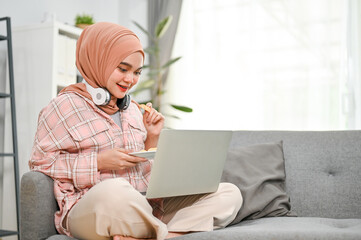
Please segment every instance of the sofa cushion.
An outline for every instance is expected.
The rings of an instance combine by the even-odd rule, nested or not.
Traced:
[[[323,218],[301,217],[273,217],[271,218],[263,218],[255,220],[248,220],[227,228],[210,232],[203,232],[185,235],[175,239],[180,240],[217,240],[221,239],[234,240],[263,240],[268,239],[287,240],[291,239],[314,240],[330,240],[334,239],[351,240],[357,240],[361,239],[361,219],[333,219]]]
[[[267,143],[235,148],[229,150],[224,170],[222,177],[222,181],[233,183],[239,187],[243,196],[243,205],[231,225],[237,223],[244,219],[255,219],[266,216],[277,216],[290,215],[290,202],[285,190],[285,171],[282,145],[281,141],[276,143]]]

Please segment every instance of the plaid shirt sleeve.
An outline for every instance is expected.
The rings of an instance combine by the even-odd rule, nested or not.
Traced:
[[[38,129],[35,138],[31,158],[29,162],[30,169],[42,172],[49,176],[62,182],[66,182],[71,181],[76,189],[81,189],[95,185],[97,182],[97,154],[100,146],[113,140],[106,139],[108,134],[98,134],[108,129],[106,121],[102,120],[94,111],[90,111],[84,100],[66,95],[56,98],[40,113],[38,123]],[[86,148],[86,138],[88,140],[90,148]]]

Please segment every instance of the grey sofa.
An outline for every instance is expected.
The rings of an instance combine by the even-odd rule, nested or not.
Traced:
[[[297,217],[282,216],[278,217],[266,217],[250,220],[245,219],[224,229],[207,232],[194,233],[175,238],[179,240],[217,240],[221,239],[234,240],[250,239],[254,240],[277,239],[324,239],[361,240],[361,131],[325,131],[321,132],[303,131],[238,131],[233,134],[230,149],[269,142],[283,141],[283,150],[286,176],[285,185],[287,194],[290,198],[292,210],[297,213]],[[21,215],[20,234],[22,240],[47,239],[72,239],[65,236],[57,235],[53,221],[57,207],[53,194],[53,184],[50,178],[38,172],[29,172],[23,175],[21,182]]]

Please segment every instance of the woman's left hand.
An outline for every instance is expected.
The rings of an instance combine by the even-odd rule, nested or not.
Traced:
[[[145,128],[146,128],[148,137],[157,137],[161,134],[160,133],[164,126],[164,123],[165,119],[163,115],[156,110],[157,109],[152,108],[152,103],[147,103],[146,105],[150,108],[150,112],[146,111],[145,112],[143,116],[143,121]]]

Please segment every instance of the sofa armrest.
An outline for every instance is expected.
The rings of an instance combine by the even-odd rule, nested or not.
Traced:
[[[51,178],[40,172],[27,172],[21,177],[20,200],[20,237],[22,240],[45,239],[57,233],[54,222],[54,214],[58,208],[54,195],[53,188],[53,181]]]

